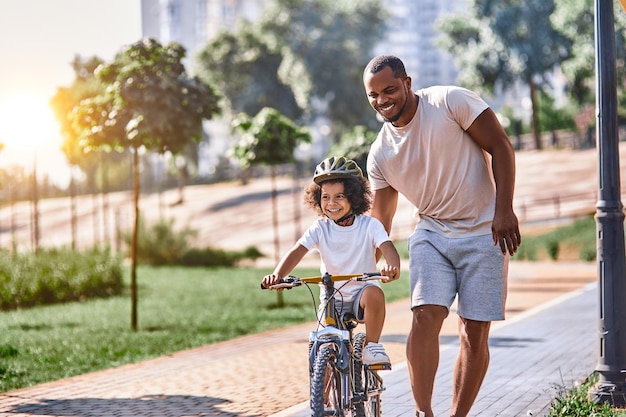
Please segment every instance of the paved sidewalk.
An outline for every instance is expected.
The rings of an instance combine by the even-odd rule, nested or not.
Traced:
[[[0,416],[81,417],[124,416],[132,417],[251,416],[304,416],[308,396],[307,337],[313,324],[305,324],[206,346],[139,363],[0,394]],[[595,264],[567,263],[524,263],[512,262],[506,321],[494,325],[491,341],[492,347],[491,366],[472,416],[523,416],[532,408],[534,416],[541,416],[558,389],[581,380],[593,370],[595,363],[597,297],[594,285],[597,273]],[[394,364],[394,370],[384,374],[387,390],[383,395],[385,417],[414,415],[404,359],[404,345],[410,321],[407,300],[389,304],[382,340]],[[442,355],[435,396],[437,414],[445,417],[450,400],[451,359],[456,353],[456,319],[452,313],[442,332]]]
[[[493,417],[545,416],[549,414],[551,402],[566,389],[583,381],[593,370],[597,362],[597,344],[589,336],[594,334],[597,318],[597,284],[589,284],[584,288],[527,311],[505,325],[495,327],[490,338],[491,355],[490,368],[471,413],[472,416]],[[402,363],[394,366],[394,370],[383,373],[386,389],[382,396],[382,409],[384,417],[413,417],[415,413],[406,364]],[[443,346],[440,361],[441,365],[436,379],[433,400],[433,408],[436,416],[448,416],[450,411],[453,364],[458,352],[458,343]],[[271,417],[307,417],[311,415],[305,402]]]

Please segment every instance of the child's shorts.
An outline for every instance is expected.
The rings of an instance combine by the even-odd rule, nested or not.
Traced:
[[[450,238],[428,230],[417,229],[409,238],[408,246],[410,259],[409,265],[410,273],[411,308],[423,305],[441,305],[449,310],[454,300],[458,296],[458,315],[464,318],[477,321],[485,321],[504,320],[509,256],[502,254],[499,246],[494,246],[492,234],[462,238]]]
[[[348,301],[343,300],[339,297],[335,298],[334,297],[335,307],[339,318],[345,312],[352,312],[360,323],[364,320],[364,310],[360,306],[360,300],[365,289],[370,286],[377,286],[370,284],[366,284],[356,293],[353,296],[352,300]],[[325,300],[321,300],[320,306],[318,312],[318,317],[322,318],[324,311],[323,312]]]

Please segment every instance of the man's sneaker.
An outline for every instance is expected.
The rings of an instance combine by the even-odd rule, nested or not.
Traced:
[[[365,347],[363,352],[362,359],[363,364],[368,365],[390,365],[390,359],[386,353],[382,344],[378,343],[369,342]]]

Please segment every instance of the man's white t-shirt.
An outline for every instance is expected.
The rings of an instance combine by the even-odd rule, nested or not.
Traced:
[[[406,126],[396,127],[389,123],[384,124],[370,150],[367,163],[369,180],[373,191],[390,186],[403,195],[414,205],[418,219],[417,228],[426,229],[452,237],[464,237],[490,234],[495,207],[495,187],[491,170],[489,155],[475,143],[465,131],[488,106],[478,95],[466,89],[452,86],[436,86],[420,90],[415,93],[419,98],[416,114]]]
[[[333,275],[355,274],[378,271],[375,254],[377,248],[390,239],[381,222],[376,219],[366,215],[358,215],[351,226],[340,226],[326,217],[321,217],[312,224],[297,242],[309,250],[317,249],[320,253],[321,261],[320,271],[322,275],[327,272]],[[377,281],[360,282],[352,281],[346,283],[342,281],[335,283],[335,289],[341,287],[340,294],[336,294],[335,298],[343,297],[343,301],[352,301],[352,296],[365,285],[379,285]],[[325,294],[321,293],[321,298],[326,299]]]

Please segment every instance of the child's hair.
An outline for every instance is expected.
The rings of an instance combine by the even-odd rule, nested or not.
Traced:
[[[365,213],[370,209],[372,201],[372,194],[370,189],[368,180],[362,177],[350,177],[346,178],[338,178],[325,181],[321,183],[343,183],[344,187],[344,192],[351,206],[353,213],[357,215]],[[321,186],[313,182],[305,189],[304,196],[304,200],[307,205],[316,211],[319,216],[324,216],[321,206]]]

